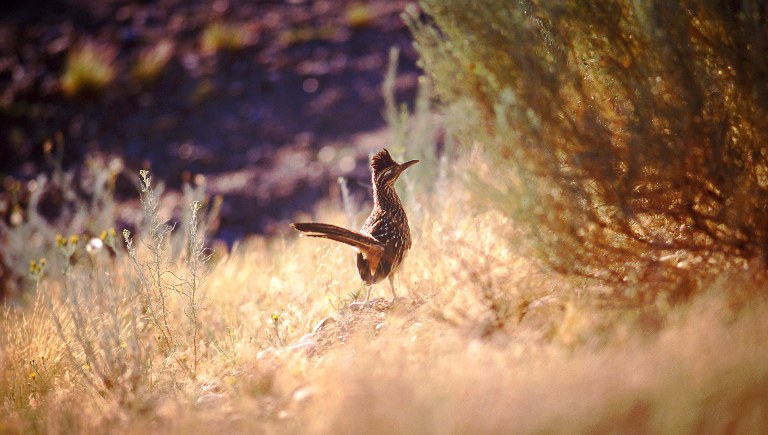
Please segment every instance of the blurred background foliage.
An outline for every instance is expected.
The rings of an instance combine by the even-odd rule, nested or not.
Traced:
[[[408,16],[423,66],[431,79],[446,115],[446,128],[468,148],[481,147],[496,156],[492,170],[471,174],[480,193],[502,206],[537,239],[538,251],[558,271],[615,282],[672,281],[678,292],[690,292],[688,270],[695,264],[698,276],[714,270],[720,256],[765,262],[768,256],[768,155],[767,90],[768,11],[762,2],[748,1],[725,2],[701,0],[681,2],[581,1],[422,1],[426,18],[414,9]]]
[[[204,175],[208,193],[224,196],[218,236],[231,243],[249,233],[276,234],[297,211],[309,212],[315,202],[337,192],[337,177],[350,177],[349,189],[357,200],[367,197],[368,155],[387,140],[381,88],[391,46],[399,47],[399,70],[391,85],[394,100],[413,105],[419,74],[410,33],[400,16],[407,1],[306,0],[296,1],[190,0],[131,1],[39,0],[31,2],[7,2],[0,5],[0,175],[4,188],[0,193],[0,217],[9,221],[14,202],[9,188],[20,182],[17,198],[23,207],[30,196],[29,181],[53,169],[45,144],[53,141],[63,146],[56,156],[64,170],[84,172],[86,156],[121,157],[127,171],[117,175],[115,194],[118,201],[134,198],[136,171],[147,168],[174,191]]]

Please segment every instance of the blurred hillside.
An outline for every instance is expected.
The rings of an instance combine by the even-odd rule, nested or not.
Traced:
[[[7,192],[14,179],[29,180],[39,173],[52,170],[51,155],[62,145],[64,169],[79,169],[88,154],[116,155],[125,159],[127,174],[146,167],[174,188],[198,174],[206,175],[208,192],[225,196],[220,235],[230,240],[249,232],[269,232],[271,222],[292,216],[297,210],[309,210],[316,199],[327,196],[339,174],[365,180],[367,153],[385,143],[381,85],[390,46],[402,49],[395,95],[399,101],[413,101],[418,74],[409,34],[400,17],[405,1],[248,1],[208,0],[140,2],[71,0],[59,2],[36,1],[0,5],[0,171]],[[118,194],[134,197],[135,188],[125,180],[118,184]],[[360,195],[368,194],[353,181],[349,186]]]

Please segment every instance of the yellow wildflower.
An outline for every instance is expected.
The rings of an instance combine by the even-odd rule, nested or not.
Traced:
[[[101,231],[99,238],[103,241],[106,242],[109,240],[113,240],[116,236],[116,232],[114,228],[110,228],[109,230],[105,230]]]

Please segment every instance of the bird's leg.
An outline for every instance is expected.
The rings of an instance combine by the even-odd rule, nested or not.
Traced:
[[[368,285],[364,283],[363,285],[368,288],[367,289],[367,295],[365,301],[366,302],[359,302],[357,301],[353,302],[349,305],[349,309],[355,311],[360,310],[364,307],[368,306],[370,300],[370,296],[372,288],[372,285]]]
[[[394,281],[394,273],[393,273],[388,276],[388,281],[389,281],[393,296],[392,300],[393,304],[394,302],[397,298],[397,295],[395,290]]]

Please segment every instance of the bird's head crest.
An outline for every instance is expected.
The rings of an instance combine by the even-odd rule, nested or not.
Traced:
[[[398,164],[392,159],[386,147],[372,157],[371,164],[372,170],[376,173],[388,168]]]

